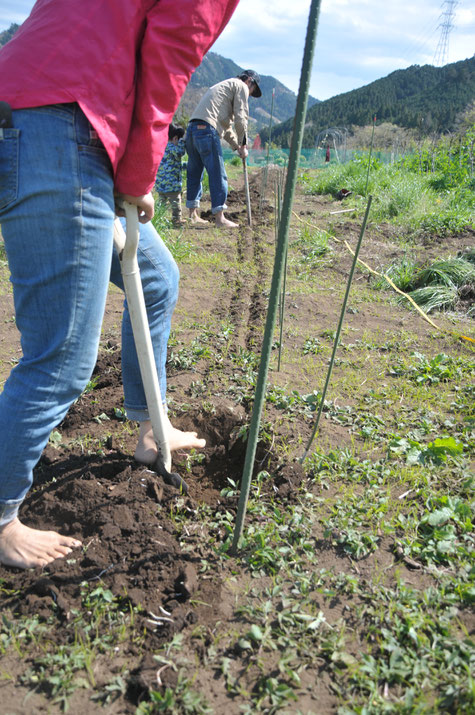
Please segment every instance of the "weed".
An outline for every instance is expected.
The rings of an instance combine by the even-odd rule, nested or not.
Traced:
[[[191,688],[189,679],[179,673],[177,685],[172,689],[167,687],[163,693],[153,690],[148,693],[149,700],[141,702],[136,711],[136,715],[151,715],[161,712],[167,713],[170,715],[211,715],[214,711],[208,704],[205,697]]]
[[[475,374],[475,363],[469,360],[465,360],[453,358],[443,353],[440,353],[432,358],[427,358],[424,354],[417,352],[413,352],[414,364],[406,367],[406,363],[400,360],[390,367],[389,374],[396,376],[405,376],[416,384],[423,385],[429,385],[457,380],[460,380],[463,374],[471,375]]]
[[[384,272],[400,290],[405,292],[413,286],[416,277],[420,269],[415,261],[410,255],[406,254],[397,261],[392,263]],[[388,284],[383,277],[375,279],[373,284],[376,289],[388,289]]]
[[[227,498],[236,496],[238,493],[238,487],[237,482],[227,476],[227,481],[229,485],[228,487],[224,487],[220,492],[220,495]]]
[[[61,434],[58,430],[53,430],[50,435],[48,443],[56,449],[58,449],[61,447],[63,438]]]
[[[103,706],[112,704],[120,697],[125,695],[127,688],[127,681],[128,671],[124,671],[122,675],[117,676],[102,688],[102,690],[91,697],[92,701],[100,702]]]
[[[77,673],[86,669],[86,654],[82,649],[77,647],[72,649],[68,646],[60,646],[55,652],[36,659],[31,669],[22,677],[22,681],[26,684],[45,689],[52,699],[52,703],[58,703],[63,711],[67,712],[69,708],[69,699],[77,688],[90,688],[91,684],[88,679]]]
[[[328,244],[329,234],[325,231],[316,230],[305,226],[300,232],[299,237],[292,245],[292,248],[299,248],[298,263],[309,269],[313,269],[322,263],[322,258],[328,254],[331,250]]]
[[[391,264],[385,273],[399,289],[406,293],[428,313],[436,309],[444,309],[453,308],[460,297],[468,290],[472,290],[475,285],[475,271],[470,261],[461,256],[437,261],[424,268],[420,268],[412,258],[405,256],[400,260]],[[372,283],[376,289],[389,289],[387,281],[380,277]],[[405,297],[398,296],[397,299],[399,303],[407,304]]]
[[[404,455],[408,464],[414,464],[418,463],[423,464],[440,464],[445,461],[450,457],[455,458],[463,453],[463,445],[455,440],[452,436],[435,439],[426,446],[413,439],[401,438],[395,438],[390,441],[388,447],[390,455]]]
[[[324,349],[321,344],[318,338],[308,338],[305,342],[302,349],[303,354],[313,354],[315,355],[321,353]]]
[[[127,421],[127,417],[125,409],[122,407],[117,407],[115,408],[114,409],[114,417],[119,421],[123,422]]]
[[[44,636],[47,631],[47,625],[36,622],[28,625],[28,621],[23,621],[23,632],[29,632],[35,637],[43,636],[41,646],[42,654],[31,659],[31,665],[21,677],[21,683],[41,689],[65,712],[69,709],[69,701],[73,693],[79,688],[95,688],[94,661],[98,654],[111,650],[129,634],[129,628],[133,623],[134,613],[128,600],[114,597],[111,591],[100,585],[92,589],[89,584],[83,583],[81,589],[81,609],[71,609],[66,636],[67,643],[54,646]],[[103,702],[109,702],[121,684],[117,681],[99,696]]]
[[[83,394],[86,395],[92,392],[96,388],[99,378],[97,377],[92,377],[88,382],[85,388],[84,389]]]

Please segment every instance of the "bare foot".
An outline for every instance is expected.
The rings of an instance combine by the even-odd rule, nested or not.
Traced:
[[[21,523],[17,517],[7,524],[0,528],[0,564],[21,568],[31,568],[39,566],[45,566],[54,560],[65,556],[72,552],[72,548],[81,546],[81,542],[76,539],[64,536],[54,531],[42,531],[30,528]]]
[[[150,420],[140,423],[139,438],[134,457],[138,462],[148,465],[153,464],[157,456],[157,449]],[[196,432],[186,432],[179,430],[172,425],[166,416],[166,427],[170,451],[197,449],[203,449],[207,442],[203,439],[199,439]]]
[[[221,228],[234,228],[238,227],[238,224],[229,220],[230,219],[223,218],[219,221],[220,222],[216,221],[216,227]]]
[[[195,209],[192,211],[190,211],[189,219],[192,224],[207,224],[210,223],[206,220],[200,217],[197,210]]]
[[[223,209],[215,213],[216,227],[221,228],[234,228],[238,227],[238,224],[231,221],[225,217]]]

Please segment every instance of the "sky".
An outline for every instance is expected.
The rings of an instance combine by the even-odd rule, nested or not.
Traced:
[[[442,0],[398,0],[394,1],[368,0],[322,0],[310,90],[311,95],[322,100],[365,85],[394,71],[414,65],[434,64],[443,24],[450,6]],[[241,0],[229,24],[212,48],[216,52],[232,60],[242,67],[256,69],[260,74],[273,76],[294,92],[298,91],[310,0]],[[454,62],[474,56],[475,51],[475,0],[459,0],[454,9],[446,62]],[[21,25],[33,6],[35,0],[0,0],[0,31],[8,28],[13,21]]]

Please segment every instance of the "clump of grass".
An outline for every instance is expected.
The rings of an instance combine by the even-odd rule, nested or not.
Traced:
[[[475,288],[475,269],[471,262],[467,260],[466,255],[454,258],[450,257],[436,261],[425,268],[420,269],[417,264],[411,257],[406,255],[399,261],[390,265],[385,273],[399,289],[406,293],[421,307],[427,312],[453,308],[459,299]],[[378,289],[389,287],[383,277],[374,282],[374,287]],[[403,297],[399,299],[400,303],[404,301]]]
[[[328,243],[329,235],[326,231],[316,230],[306,226],[299,231],[299,238],[293,243],[293,247],[298,247],[300,252],[299,257],[293,260],[297,260],[299,264],[309,269],[313,269],[322,263],[327,254],[331,253],[331,249]]]
[[[167,204],[160,201],[156,201],[155,206],[155,212],[152,223],[156,230],[175,259],[179,263],[192,256],[195,252],[195,247],[193,243],[186,238],[183,231],[172,231],[171,211]]]
[[[473,224],[473,217],[471,211],[467,208],[463,210],[449,208],[432,212],[420,218],[417,225],[418,229],[424,233],[441,236],[449,234],[455,234],[461,232],[467,227]]]
[[[193,257],[196,253],[196,247],[191,241],[186,238],[183,231],[177,232],[170,232],[162,236],[164,242],[176,261],[180,263],[189,258]]]
[[[428,285],[409,292],[408,295],[422,308],[427,312],[437,309],[441,310],[449,308],[454,306],[456,302],[458,294],[456,287],[448,285]],[[404,301],[402,297],[399,300]]]
[[[417,262],[410,256],[406,254],[403,258],[396,262],[393,262],[384,272],[400,290],[406,291],[411,289],[413,286],[415,277],[419,269]],[[388,289],[388,284],[382,276],[374,282],[374,287],[378,289]]]
[[[475,267],[467,260],[460,257],[437,261],[421,271],[417,278],[415,288],[431,285],[439,285],[461,287],[475,282]]]
[[[155,200],[155,211],[154,215],[152,219],[152,223],[156,230],[161,236],[169,230],[171,226],[171,214],[168,205],[160,200]]]

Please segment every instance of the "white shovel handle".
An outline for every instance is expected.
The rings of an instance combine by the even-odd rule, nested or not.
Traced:
[[[170,473],[171,465],[171,455],[165,429],[165,415],[162,401],[146,309],[137,257],[137,250],[139,239],[139,223],[136,205],[124,202],[124,206],[126,217],[126,234],[118,218],[114,221],[114,241],[119,255],[123,280],[132,327],[138,360],[155,441],[164,463],[165,469]]]

